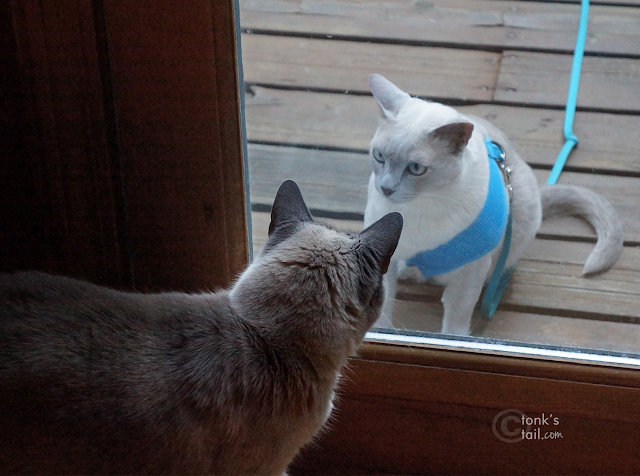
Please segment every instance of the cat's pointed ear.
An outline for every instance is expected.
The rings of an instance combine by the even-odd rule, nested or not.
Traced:
[[[473,124],[466,122],[460,122],[456,123],[448,124],[429,132],[428,136],[430,140],[434,140],[447,145],[451,154],[456,155],[460,154],[471,138],[474,128]]]
[[[299,188],[295,182],[291,180],[287,180],[281,184],[276,195],[272,209],[271,218],[271,222],[269,228],[269,236],[271,236],[275,229],[283,225],[300,222],[308,222],[313,220],[309,211],[304,201]]]
[[[386,215],[376,222],[360,233],[360,240],[372,257],[377,260],[379,267],[383,274],[387,273],[391,258],[396,249],[403,227],[403,217],[401,213],[397,212],[393,212]]]
[[[404,102],[408,99],[410,99],[410,95],[400,89],[382,75],[376,74],[372,74],[369,78],[369,84],[371,92],[381,108],[385,117],[392,119],[396,117]]]

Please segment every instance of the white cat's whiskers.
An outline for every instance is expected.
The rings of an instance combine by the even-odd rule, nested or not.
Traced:
[[[366,198],[368,191],[369,179],[365,180],[367,181],[359,181],[354,183],[353,188],[355,191],[362,195],[363,198]]]

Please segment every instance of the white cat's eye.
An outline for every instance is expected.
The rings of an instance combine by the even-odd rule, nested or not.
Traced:
[[[423,165],[415,163],[410,163],[407,169],[410,174],[417,176],[423,175],[427,170],[427,167]]]
[[[380,163],[384,163],[385,161],[384,157],[382,153],[379,149],[375,148],[374,148],[372,152],[375,160]]]

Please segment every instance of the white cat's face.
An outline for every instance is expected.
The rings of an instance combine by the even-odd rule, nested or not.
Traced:
[[[394,203],[408,202],[423,194],[433,193],[446,186],[459,176],[461,169],[461,156],[473,130],[473,126],[466,122],[461,122],[458,113],[453,109],[440,104],[428,102],[413,98],[379,75],[373,75],[370,81],[371,89],[383,112],[383,117],[371,143],[369,152],[375,175],[375,187],[380,194]]]

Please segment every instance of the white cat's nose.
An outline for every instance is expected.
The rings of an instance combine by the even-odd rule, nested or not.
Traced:
[[[387,197],[394,193],[394,191],[395,190],[384,187],[381,187],[381,190],[386,197],[387,195]]]

